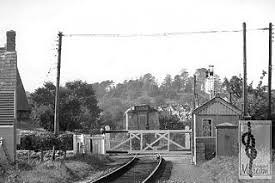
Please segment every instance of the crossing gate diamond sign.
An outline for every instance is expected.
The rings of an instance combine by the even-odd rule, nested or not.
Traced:
[[[272,164],[271,153],[271,136],[272,138],[271,130],[271,126],[272,122],[268,120],[240,120],[239,123],[239,179],[272,179],[272,167],[271,162]]]

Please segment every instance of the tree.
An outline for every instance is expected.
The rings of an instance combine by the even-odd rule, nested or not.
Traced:
[[[197,91],[205,91],[205,87],[206,75],[207,69],[205,68],[199,68],[198,70],[197,68],[195,73],[197,82],[196,83],[197,87]]]
[[[176,96],[176,92],[177,91],[173,90],[172,85],[173,81],[171,75],[169,74],[167,74],[165,78],[164,79],[164,80],[161,85],[161,91],[164,97],[167,98],[171,99]]]
[[[81,107],[81,103],[79,99],[74,96],[69,95],[71,96],[61,98],[60,107],[60,112],[61,110],[60,117],[60,129],[64,131],[67,130],[72,131],[75,129],[79,129],[81,128],[80,121]]]
[[[105,101],[101,106],[102,110],[103,108],[103,114],[100,123],[101,126],[109,125],[113,129],[122,129],[123,123],[123,117],[124,113],[128,107],[129,108],[131,105],[132,104],[124,103],[122,99],[116,98],[112,98],[110,99]]]
[[[185,88],[186,88],[189,77],[189,74],[186,69],[182,69],[180,75],[181,80],[182,84],[182,89],[185,90]]]
[[[81,120],[81,126],[86,129],[89,129],[98,127],[97,124],[98,119],[99,121],[100,114],[102,111],[98,106],[98,102],[91,84],[87,84],[86,82],[82,82],[81,80],[77,80],[72,82],[68,82],[64,85],[71,91],[71,94],[74,98],[75,100],[78,99],[81,106],[81,115],[79,119]]]
[[[156,96],[158,93],[158,86],[155,78],[152,74],[148,73],[144,75],[141,79],[141,80],[143,84],[142,90],[149,96]]]
[[[183,88],[183,80],[182,80],[180,75],[176,75],[175,74],[174,79],[172,83],[172,87],[178,92]]]
[[[267,72],[263,71],[261,77],[260,75],[260,80],[256,88],[253,88],[253,83],[248,84],[248,112],[252,119],[267,119],[267,112],[268,96],[266,90],[266,86],[263,85],[263,80]],[[225,89],[226,92],[231,93],[232,97],[232,103],[239,107],[240,108],[241,107],[243,103],[242,98],[242,77],[232,76],[230,80],[229,81],[226,77],[224,80],[223,85]],[[272,101],[275,102],[275,98],[273,94],[272,99]]]
[[[53,131],[54,125],[54,112],[52,107],[48,105],[43,105],[39,106],[35,105],[34,106],[32,110],[31,117],[34,121],[38,123],[38,125],[50,131]]]
[[[98,83],[93,83],[92,86],[95,91],[95,93],[98,98],[102,98],[103,97],[110,92],[111,89],[112,91],[114,82],[111,80],[105,80],[107,81],[103,81],[99,83],[97,82]]]
[[[184,90],[185,93],[192,93],[193,91],[194,79],[193,75],[192,77],[189,77],[186,82],[186,84]]]
[[[55,91],[55,87],[52,82],[48,82],[44,83],[43,87],[39,87],[39,88],[35,90],[35,92],[30,94],[31,100],[33,101],[34,105],[31,116],[33,120],[37,122],[39,125],[48,130],[53,131],[54,113],[54,101]]]
[[[41,105],[54,105],[55,87],[53,83],[51,82],[45,82],[43,86],[36,89],[35,92],[30,94],[31,99],[36,103],[34,104]]]
[[[263,80],[267,72],[263,71],[258,84],[256,88],[254,90],[251,83],[250,86],[248,90],[248,113],[251,115],[252,119],[267,119],[268,115],[267,113],[268,105],[268,95],[266,91],[266,86],[263,85]],[[274,98],[273,99],[274,101]]]
[[[74,131],[72,130],[83,128],[88,130],[92,127],[96,126],[97,120],[99,120],[100,115],[101,111],[97,105],[97,101],[93,90],[92,85],[87,84],[86,82],[78,81],[71,82],[67,82],[64,87],[60,87],[60,130],[64,131],[69,130]],[[46,82],[43,86],[35,90],[35,92],[31,94],[31,98],[34,102],[34,106],[32,114],[33,119],[39,123],[43,127],[48,130],[53,130],[53,126],[55,89],[53,83]]]
[[[229,81],[226,77],[224,80],[222,85],[225,89],[227,93],[231,93],[231,95],[237,99],[240,99],[242,96],[242,78],[237,76],[232,76],[230,80]]]

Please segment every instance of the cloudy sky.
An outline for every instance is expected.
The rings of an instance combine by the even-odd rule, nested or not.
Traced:
[[[275,23],[275,1],[269,0],[185,0],[80,0],[0,0],[0,46],[5,44],[5,32],[12,29],[16,31],[17,37],[18,67],[26,90],[32,92],[46,81],[50,80],[55,82],[57,57],[56,56],[57,32],[61,31],[65,34],[142,34],[173,32],[183,32],[221,30],[242,30],[242,22],[247,22],[247,29],[268,27],[269,22]],[[191,34],[177,36],[139,37],[63,37],[61,76],[61,83],[77,79],[81,79],[90,82],[98,82],[109,79],[118,82],[136,78],[149,72],[156,76],[159,82],[168,74],[175,75],[185,68],[193,75],[195,68],[206,67],[211,64],[215,66],[215,72],[223,78],[241,74],[243,61],[242,45],[242,32],[237,33]],[[248,80],[257,83],[262,71],[267,70],[268,58],[268,31],[248,31],[247,37]],[[275,78],[273,73],[273,89],[275,85]]]

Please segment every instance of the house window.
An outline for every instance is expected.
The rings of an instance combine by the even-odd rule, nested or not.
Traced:
[[[212,120],[210,119],[203,119],[202,122],[202,131],[203,129],[202,134],[202,136],[213,136],[212,127]]]

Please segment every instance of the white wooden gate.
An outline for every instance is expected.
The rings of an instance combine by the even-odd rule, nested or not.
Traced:
[[[130,154],[157,153],[176,153],[191,152],[191,142],[192,130],[131,130],[124,133],[111,133],[110,136],[106,142],[106,152],[118,152],[122,151],[127,152]]]

